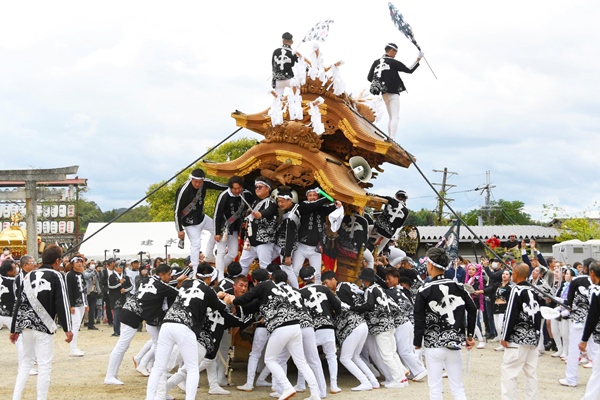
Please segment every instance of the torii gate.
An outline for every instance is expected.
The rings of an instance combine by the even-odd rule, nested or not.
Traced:
[[[26,216],[27,246],[27,254],[37,258],[38,251],[37,236],[37,200],[45,197],[45,192],[37,190],[37,182],[52,181],[61,181],[66,180],[66,176],[78,173],[78,166],[71,166],[62,168],[48,169],[7,170],[0,170],[0,174],[1,180],[8,182],[25,182]],[[0,199],[3,199],[3,195],[0,191]]]

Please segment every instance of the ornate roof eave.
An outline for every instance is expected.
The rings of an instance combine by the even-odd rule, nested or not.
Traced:
[[[216,176],[227,177],[234,175],[245,176],[257,170],[270,173],[269,178],[276,180],[281,184],[296,184],[285,180],[292,175],[288,172],[279,170],[288,166],[297,166],[309,172],[312,176],[302,178],[316,180],[324,191],[337,200],[360,207],[368,206],[378,208],[387,203],[385,199],[367,194],[363,188],[358,185],[354,178],[348,174],[349,170],[343,161],[336,157],[318,150],[305,148],[289,143],[277,143],[276,147],[269,143],[261,142],[251,148],[240,157],[230,162],[218,163],[202,162],[207,174]],[[275,171],[269,171],[268,166],[280,165]]]

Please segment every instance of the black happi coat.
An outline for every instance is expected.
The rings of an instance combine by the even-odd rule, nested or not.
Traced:
[[[304,201],[299,204],[300,218],[300,226],[298,232],[298,241],[309,246],[316,246],[320,243],[325,243],[326,223],[326,216],[333,212],[336,208],[334,203],[330,203],[328,199],[324,198],[321,198],[313,202]]]
[[[395,329],[396,327],[392,310],[390,306],[390,302],[394,302],[385,294],[383,287],[382,289],[377,283],[373,283],[365,290],[364,295],[365,303],[361,305],[352,305],[349,310],[363,312],[368,326],[370,335],[377,335]]]
[[[178,295],[163,319],[162,323],[176,323],[184,325],[194,332],[198,339],[203,329],[207,313],[208,308],[220,311],[225,311],[226,305],[219,300],[214,290],[207,285],[203,281],[196,279],[185,280],[180,287]]]
[[[326,287],[323,285],[310,283],[299,290],[303,297],[305,306],[308,310],[313,320],[315,330],[320,329],[334,329],[334,321],[335,317],[340,315],[342,310],[340,300]]]
[[[69,298],[70,306],[73,307],[82,307],[88,306],[87,301],[87,289],[84,278],[82,273],[71,270],[66,275],[66,280]]]
[[[417,63],[410,68],[406,67],[403,63],[384,54],[381,58],[374,61],[369,71],[367,78],[369,82],[376,80],[381,84],[381,93],[393,93],[398,94],[406,90],[405,86],[399,75],[400,72],[411,74],[418,68],[419,64]]]
[[[361,306],[365,302],[364,297],[364,293],[356,284],[345,282],[338,283],[336,290],[336,295],[345,306],[342,308],[342,312],[335,320],[336,334],[336,338],[340,346],[348,336],[360,325],[364,323],[366,324],[366,321],[361,312],[351,310],[349,306]]]
[[[121,283],[117,272],[113,270],[113,273],[109,275],[108,283],[109,293],[109,297],[112,309],[123,307],[126,301],[129,294],[133,288],[129,277],[123,272],[122,277],[125,282]],[[121,289],[125,289],[125,292],[121,293]]]
[[[252,219],[251,224],[252,235],[249,238],[251,246],[257,246],[262,244],[273,243],[275,240],[278,211],[277,205],[270,196],[265,199],[257,199],[252,203],[253,211],[257,211],[261,213],[261,218],[257,219]]]
[[[279,327],[300,324],[301,319],[303,319],[302,312],[303,305],[301,300],[302,298],[300,294],[287,285],[278,286],[271,280],[261,282],[242,296],[236,298],[233,302],[234,305],[242,305],[247,304],[257,298],[260,303],[260,311],[265,321],[265,326],[270,333]]]
[[[414,309],[414,330],[415,334],[413,343],[417,347],[423,346],[427,348],[441,348],[446,347],[459,350],[466,338],[465,331],[472,337],[475,329],[476,316],[477,308],[469,294],[465,290],[463,285],[446,278],[442,275],[438,275],[419,289],[416,297]],[[467,320],[467,324],[465,328],[465,320]]]
[[[409,211],[404,202],[403,202],[391,197],[384,196],[384,198],[388,200],[388,203],[379,215],[374,222],[374,227],[379,235],[389,239],[394,235],[398,228],[402,228],[408,217]]]
[[[271,59],[273,75],[273,81],[280,80],[285,80],[290,79],[294,77],[293,67],[298,61],[298,56],[294,54],[290,46],[284,43],[281,48],[275,49]]]
[[[15,300],[15,278],[4,276],[0,276],[0,316],[9,317],[13,315],[13,312]]]
[[[227,234],[240,231],[242,220],[243,222],[244,213],[247,209],[246,204],[242,201],[241,196],[245,197],[246,201],[251,202],[252,197],[250,192],[245,190],[238,196],[234,196],[230,189],[227,189],[218,196],[215,206],[214,213],[214,235],[222,235],[227,227]],[[229,218],[233,220],[228,223]]]
[[[185,226],[198,225],[204,220],[204,201],[207,189],[224,190],[229,188],[225,185],[221,184],[205,178],[202,185],[199,189],[195,189],[192,184],[192,180],[190,179],[177,190],[175,198],[175,210],[174,208],[175,222],[177,231],[182,231]],[[184,211],[192,201],[195,201],[194,207],[184,215]],[[200,193],[197,198],[198,190]]]
[[[582,341],[587,342],[592,335],[595,343],[600,343],[600,286],[594,285],[590,290],[590,306],[588,315],[586,319],[585,325],[582,337]]]
[[[571,311],[570,318],[575,322],[584,323],[586,319],[589,309],[589,289],[592,283],[588,275],[581,275],[573,278],[569,285],[566,305],[571,306]]]
[[[292,252],[297,248],[297,238],[298,228],[300,224],[300,216],[297,205],[293,205],[288,209],[283,211],[284,213],[277,228],[275,244],[279,246],[281,250],[280,255],[283,257],[291,257]]]
[[[521,282],[512,288],[504,320],[502,339],[510,343],[521,345],[537,346],[540,338],[540,331],[542,318],[540,313],[538,299],[529,283],[525,282]]]
[[[156,275],[144,280],[140,285],[135,295],[129,297],[123,307],[121,318],[121,322],[136,329],[142,321],[146,321],[147,325],[156,326],[162,321],[166,311],[164,304],[166,299],[168,307],[173,303],[178,294],[178,290],[162,281],[159,276]]]
[[[40,303],[52,318],[58,316],[58,320],[64,331],[68,332],[72,330],[72,324],[68,296],[65,279],[62,273],[54,270],[50,265],[43,265],[38,269],[32,271],[28,274],[33,290],[37,292],[37,298]],[[34,310],[26,295],[22,283],[17,289],[14,312],[11,329],[11,333],[21,333],[25,329],[31,329],[45,333],[52,334]]]

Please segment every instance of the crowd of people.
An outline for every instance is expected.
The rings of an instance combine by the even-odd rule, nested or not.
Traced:
[[[425,270],[419,270],[413,260],[395,246],[393,232],[402,225],[408,214],[406,192],[398,191],[377,217],[370,218],[358,208],[327,199],[317,185],[308,186],[303,201],[288,187],[277,186],[263,175],[254,180],[254,195],[244,188],[243,179],[233,176],[226,185],[212,184],[211,189],[221,190],[212,219],[203,213],[207,180],[202,170],[195,170],[176,196],[175,217],[179,238],[191,240],[191,254],[181,268],[156,258],[151,266],[140,267],[140,260],[95,262],[80,254],[63,258],[61,247],[50,245],[43,252],[40,266],[32,257],[6,258],[1,265],[0,322],[10,327],[10,338],[19,351],[19,364],[13,399],[19,399],[30,374],[37,374],[38,399],[45,399],[49,388],[54,334],[60,324],[70,345],[71,357],[84,357],[77,340],[86,313],[86,328],[93,330],[104,316],[118,339],[107,361],[105,385],[125,385],[119,377],[120,365],[136,333],[145,329],[150,339],[133,359],[137,371],[148,378],[146,399],[169,399],[175,385],[185,390],[187,400],[197,396],[199,373],[206,369],[209,395],[229,395],[228,364],[232,328],[253,336],[245,382],[235,389],[252,392],[257,385],[273,387],[272,398],[287,399],[308,389],[310,400],[320,399],[345,390],[338,385],[338,362],[357,379],[350,391],[368,391],[380,388],[394,390],[427,379],[430,399],[442,399],[444,375],[455,399],[466,399],[462,376],[462,349],[483,348],[489,340],[499,342],[495,350],[504,352],[501,377],[503,399],[516,399],[517,377],[524,371],[527,399],[537,398],[537,359],[547,350],[566,361],[565,378],[559,379],[560,385],[575,386],[580,363],[594,368],[585,399],[597,399],[600,389],[596,377],[600,370],[596,355],[600,337],[597,283],[600,277],[600,267],[592,258],[572,266],[561,265],[552,258],[543,258],[534,241],[520,243],[521,261],[482,258],[475,261],[460,257],[452,262],[444,248],[430,248],[423,259]],[[339,282],[335,272],[322,267],[321,253],[327,227],[339,233],[339,244],[355,250],[366,259],[356,282]],[[202,231],[211,228],[207,253],[217,253],[212,264],[200,253]],[[287,370],[290,358],[299,372],[294,385]],[[329,376],[324,373],[318,348],[322,348]],[[541,310],[547,308],[555,312],[543,320]],[[175,375],[166,374],[178,366]]]

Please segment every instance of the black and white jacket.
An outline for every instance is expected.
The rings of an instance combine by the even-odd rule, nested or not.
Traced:
[[[173,303],[178,294],[178,290],[162,281],[159,276],[155,275],[142,281],[136,294],[129,297],[124,304],[121,316],[121,322],[136,329],[142,321],[146,321],[147,325],[153,326],[157,326],[162,320],[168,307]]]
[[[133,287],[129,278],[124,272],[119,274],[114,270],[109,276],[108,280],[109,296],[110,302],[112,308],[121,308],[125,303]],[[121,278],[125,279],[123,283],[120,282]],[[126,289],[122,294],[121,289]]]
[[[252,232],[248,239],[249,239],[251,246],[256,246],[269,243],[274,243],[275,239],[278,211],[277,205],[270,196],[265,199],[256,199],[252,204],[252,211],[257,211],[261,213],[261,218],[258,219],[252,218],[250,223]]]
[[[297,238],[298,228],[300,224],[300,216],[298,206],[293,204],[288,210],[283,210],[283,214],[280,222],[277,228],[275,244],[280,247],[280,255],[283,257],[291,257],[292,253],[297,248]]]
[[[394,320],[390,303],[393,302],[386,294],[383,288],[376,283],[372,283],[365,291],[364,294],[365,303],[361,305],[352,305],[349,310],[362,312],[368,325],[370,335],[377,335],[391,330],[395,330],[396,326]]]
[[[336,317],[335,321],[336,333],[336,338],[340,346],[349,335],[360,325],[364,323],[366,324],[366,320],[361,312],[351,310],[350,306],[360,306],[365,303],[364,296],[364,292],[355,284],[347,282],[340,282],[336,289],[336,296],[341,302],[345,304],[340,315]]]
[[[389,239],[396,233],[397,229],[402,227],[408,218],[409,211],[404,202],[388,196],[383,196],[388,202],[384,209],[378,216],[374,222],[374,232],[384,237]]]
[[[465,330],[470,337],[474,334],[477,309],[469,294],[464,290],[463,285],[446,278],[442,275],[438,275],[419,289],[416,297],[414,309],[414,347],[437,348],[446,348],[459,349],[466,338]],[[468,322],[465,328],[465,318]]]
[[[537,346],[539,342],[541,323],[542,319],[538,300],[531,285],[527,282],[522,282],[512,287],[504,321],[502,339],[510,343],[521,345]]]
[[[219,195],[216,202],[214,212],[214,235],[220,235],[224,234],[226,229],[228,235],[234,232],[239,232],[247,208],[246,204],[242,201],[241,196],[243,196],[249,203],[253,197],[249,191],[245,190],[238,196],[236,196],[232,193],[230,187]]]
[[[369,229],[367,219],[358,213],[354,213],[351,215],[347,215],[343,218],[340,230],[338,231],[339,235],[339,243],[341,248],[353,251],[357,253],[360,252],[361,248],[366,245],[368,238],[368,231]]]
[[[299,242],[309,246],[316,246],[320,243],[325,243],[326,225],[326,216],[333,212],[336,208],[334,203],[330,203],[328,199],[322,198],[312,202],[304,201],[299,204],[300,222],[300,226],[298,230],[298,240]]]
[[[54,320],[58,315],[58,320],[64,331],[69,333],[72,329],[72,326],[69,301],[65,279],[62,273],[54,270],[50,265],[42,265],[39,269],[31,271],[28,275],[31,281],[32,289],[37,293],[36,297],[40,303]],[[25,329],[30,329],[49,334],[52,334],[34,310],[29,301],[21,284],[17,289],[14,312],[11,329],[11,333],[21,333]]]
[[[207,310],[203,328],[197,341],[206,348],[206,352],[205,359],[214,360],[219,350],[221,340],[226,329],[233,327],[241,326],[244,321],[236,316],[231,314],[227,308],[221,310],[208,307]]]
[[[207,285],[203,281],[196,279],[185,280],[180,287],[178,295],[163,319],[162,323],[176,323],[185,325],[195,333],[198,339],[204,326],[208,308],[213,310],[224,311],[226,307],[224,303],[219,300],[214,290]]]
[[[414,323],[414,305],[410,291],[405,290],[401,285],[396,285],[398,286],[386,290],[387,295],[393,300],[395,305],[394,320],[397,327],[406,323]]]
[[[175,200],[175,210],[174,208],[175,222],[177,231],[182,231],[185,226],[198,225],[204,220],[204,201],[207,189],[224,190],[228,189],[227,186],[205,178],[202,185],[198,190],[193,187],[191,178],[177,190]],[[195,204],[186,214],[185,210],[194,200]]]
[[[600,286],[594,285],[590,289],[589,293],[590,299],[590,305],[589,312],[586,319],[582,339],[583,342],[587,342],[592,335],[595,343],[600,343]]]
[[[15,278],[6,276],[0,276],[0,316],[9,317],[13,316],[13,312],[15,301]]]
[[[298,324],[303,317],[301,315],[303,306],[301,294],[287,285],[278,286],[271,280],[261,282],[242,296],[236,298],[233,302],[234,305],[242,305],[247,304],[257,298],[260,303],[260,311],[265,321],[265,325],[269,333],[280,327]]]
[[[584,323],[589,311],[589,289],[592,283],[588,275],[581,275],[572,279],[569,285],[568,294],[566,304],[571,307],[571,311],[570,318],[576,323]]]
[[[275,49],[271,58],[273,77],[273,81],[280,80],[286,80],[290,79],[294,77],[293,67],[298,60],[298,56],[294,53],[289,45],[283,44],[281,48]]]
[[[85,281],[83,274],[72,270],[66,274],[66,282],[69,296],[69,300],[71,307],[87,307],[87,289]]]
[[[367,78],[369,82],[376,80],[380,85],[380,89],[382,93],[393,93],[398,94],[406,90],[405,86],[399,75],[399,72],[411,74],[418,68],[419,63],[416,63],[409,68],[399,61],[384,54],[381,58],[374,61],[369,71]]]
[[[313,321],[315,330],[322,329],[334,329],[334,321],[335,317],[340,315],[342,310],[340,300],[326,287],[324,285],[309,283],[299,290],[304,300],[304,304],[310,313]]]

